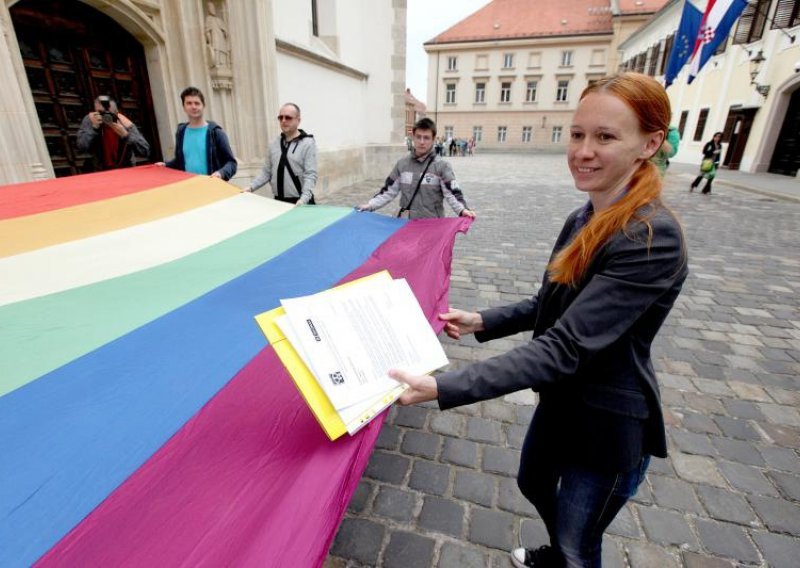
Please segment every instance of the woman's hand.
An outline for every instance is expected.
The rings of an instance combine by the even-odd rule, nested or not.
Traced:
[[[404,392],[398,400],[399,404],[404,405],[409,405],[438,399],[438,390],[436,381],[432,376],[428,375],[417,376],[400,370],[393,369],[388,372],[390,377],[409,386],[409,389]]]
[[[482,316],[476,312],[467,312],[462,310],[450,308],[448,312],[438,315],[440,319],[446,322],[444,329],[445,333],[453,339],[459,340],[462,336],[484,330]]]

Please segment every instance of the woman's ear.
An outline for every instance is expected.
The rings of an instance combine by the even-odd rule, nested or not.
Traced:
[[[644,160],[648,160],[654,156],[664,141],[665,137],[664,131],[656,131],[656,132],[645,134],[645,145],[639,157]]]

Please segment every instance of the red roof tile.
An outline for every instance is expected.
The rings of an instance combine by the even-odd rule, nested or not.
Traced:
[[[425,43],[433,44],[500,39],[598,34],[612,34],[611,17],[608,0],[495,0],[489,4]],[[633,5],[635,0],[624,0]],[[643,0],[649,2],[661,0]]]
[[[426,104],[420,101],[411,93],[410,88],[406,88],[404,95],[405,100],[406,104],[411,104],[416,112],[423,113],[426,111]]]

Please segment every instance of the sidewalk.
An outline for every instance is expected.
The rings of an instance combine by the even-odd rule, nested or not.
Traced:
[[[787,176],[769,173],[750,173],[722,168],[717,173],[714,183],[780,199],[800,202],[800,180]],[[688,179],[698,175],[699,164],[694,164],[671,162],[669,169],[671,175],[679,174],[684,176]]]

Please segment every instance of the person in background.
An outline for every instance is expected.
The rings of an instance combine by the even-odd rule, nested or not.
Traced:
[[[77,149],[82,152],[91,152],[92,156],[85,161],[82,169],[83,173],[131,167],[135,165],[135,156],[147,158],[150,151],[150,146],[138,129],[126,116],[119,112],[116,101],[107,96],[99,96],[94,101],[94,111],[88,113],[83,119],[77,134]]]
[[[398,217],[407,212],[410,219],[444,217],[443,201],[446,201],[457,215],[475,218],[475,213],[469,209],[449,162],[436,155],[433,147],[436,134],[436,125],[430,118],[422,118],[416,122],[413,129],[414,149],[398,161],[381,189],[371,200],[356,207],[359,211],[374,211],[388,204],[400,195],[400,210]]]
[[[705,144],[702,150],[703,159],[701,162],[700,173],[690,185],[690,193],[700,184],[703,179],[706,179],[706,183],[702,190],[702,194],[711,194],[712,181],[715,177],[717,169],[720,161],[722,149],[722,132],[716,132],[710,141]]]
[[[651,362],[651,344],[676,301],[689,270],[682,226],[661,200],[662,180],[651,159],[664,141],[671,115],[669,99],[663,87],[651,77],[635,73],[625,73],[600,80],[584,89],[571,124],[567,160],[576,188],[588,195],[588,203],[569,214],[551,256],[537,295],[514,304],[475,313],[452,308],[441,316],[446,334],[455,340],[473,332],[479,342],[532,330],[532,340],[506,353],[434,376],[416,376],[395,368],[389,375],[410,386],[400,399],[402,405],[437,400],[442,410],[498,397],[530,387],[541,396],[521,450],[518,486],[539,512],[549,535],[549,543],[534,549],[513,549],[510,558],[515,567],[600,567],[603,533],[643,480],[652,456],[667,457],[667,442],[657,380]]]
[[[274,199],[297,205],[315,204],[313,192],[317,179],[317,152],[314,136],[299,128],[301,120],[301,114],[299,106],[293,103],[286,103],[280,109],[278,118],[282,134],[269,145],[266,161],[261,173],[251,184],[248,190],[252,192],[271,181]]]
[[[180,95],[184,111],[189,121],[179,124],[175,136],[175,158],[166,162],[159,162],[158,165],[201,175],[208,175],[227,181],[233,177],[237,170],[237,162],[234,156],[227,137],[221,126],[212,121],[206,121],[204,117],[205,102],[203,93],[195,87],[186,87]]]

